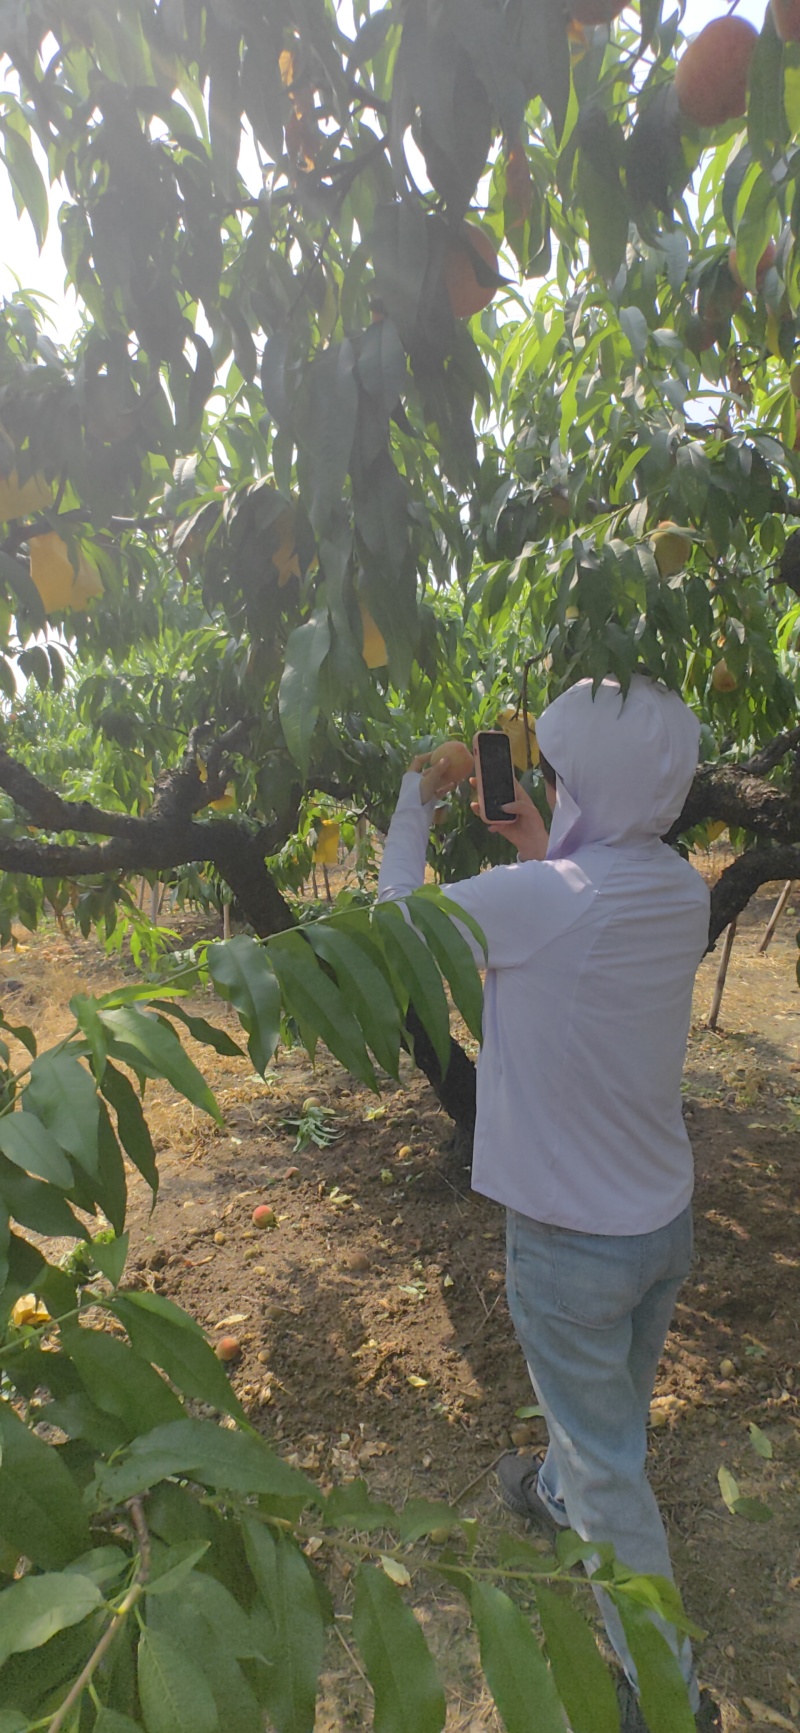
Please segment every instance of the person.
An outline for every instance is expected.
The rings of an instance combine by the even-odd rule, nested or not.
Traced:
[[[499,1465],[501,1492],[511,1509],[551,1530],[568,1525],[587,1541],[612,1543],[618,1559],[635,1571],[673,1579],[666,1534],[646,1472],[646,1428],[655,1378],[677,1295],[691,1262],[693,1162],[681,1108],[681,1082],[695,973],[708,942],[709,892],[701,876],[662,839],[681,811],[698,762],[699,723],[677,694],[638,674],[624,696],[616,680],[580,681],[557,698],[536,722],[552,817],[550,832],[518,782],[507,820],[489,826],[515,844],[519,860],[445,887],[447,895],[478,923],[486,942],[485,959],[466,925],[461,929],[486,972],[472,1177],[473,1188],[507,1207],[507,1289],[511,1316],[550,1435],[543,1460],[510,1453]],[[451,789],[446,771],[421,754],[404,777],[380,866],[378,900],[402,898],[423,883],[429,829],[436,802]],[[644,1727],[633,1660],[616,1607],[597,1589],[607,1632],[624,1670],[619,1689],[623,1730]],[[716,1726],[716,1706],[699,1693],[690,1644],[672,1625],[653,1615],[677,1657],[699,1725]]]

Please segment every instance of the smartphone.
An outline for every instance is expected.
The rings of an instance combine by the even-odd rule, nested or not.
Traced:
[[[514,773],[510,742],[506,734],[500,730],[490,731],[477,731],[473,741],[476,769],[476,780],[479,809],[482,817],[490,822],[515,822],[515,816],[504,811],[504,806],[515,799]]]

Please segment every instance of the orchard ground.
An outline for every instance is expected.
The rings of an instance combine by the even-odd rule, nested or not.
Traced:
[[[246,1062],[203,1052],[198,1057],[223,1109],[224,1125],[218,1128],[159,1085],[148,1087],[149,1116],[159,1158],[162,1188],[154,1215],[139,1174],[130,1173],[131,1282],[169,1295],[194,1313],[212,1340],[237,1335],[242,1351],[230,1374],[249,1414],[277,1448],[324,1484],[363,1475],[374,1494],[400,1505],[408,1495],[457,1499],[493,1533],[513,1523],[499,1503],[489,1466],[511,1442],[538,1441],[541,1422],[518,1415],[534,1401],[509,1321],[504,1294],[503,1212],[470,1192],[468,1171],[430,1089],[408,1064],[379,1101],[322,1053],[314,1070],[301,1049],[281,1053],[265,1083]],[[755,951],[778,887],[766,887],[740,922],[717,1036],[704,1029],[718,958],[706,959],[700,971],[685,1085],[685,1110],[697,1162],[695,1270],[684,1290],[659,1376],[652,1414],[650,1474],[669,1525],[674,1559],[689,1613],[709,1634],[698,1650],[702,1677],[723,1699],[725,1733],[752,1724],[800,1729],[800,1004],[794,973],[800,894],[791,902],[766,958]],[[10,1021],[31,1023],[45,1045],[68,1025],[67,1001],[76,991],[102,992],[120,981],[98,944],[46,929],[0,959],[0,997]],[[419,1576],[417,1608],[449,1688],[449,1733],[476,1733],[500,1727],[476,1669],[465,1618],[453,1592]],[[368,1693],[349,1656],[347,1563],[332,1578],[338,1616],[329,1645],[318,1726],[327,1732],[369,1722]],[[310,1094],[334,1113],[342,1138],[327,1149],[294,1150],[294,1133],[284,1126]],[[772,1519],[759,1524],[729,1513],[719,1493],[718,1470],[724,1464],[746,1494],[768,1505]],[[266,1201],[278,1215],[273,1232],[252,1228],[252,1211]],[[204,1014],[239,1034],[224,1005],[202,998]],[[771,1443],[770,1460],[757,1453],[748,1431],[753,1421]]]

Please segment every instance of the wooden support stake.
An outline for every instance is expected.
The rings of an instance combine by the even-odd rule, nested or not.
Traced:
[[[230,904],[226,901],[223,905],[222,915],[223,925],[223,939],[226,940],[230,939],[231,935],[230,910]]]
[[[735,918],[726,929],[716,981],[711,1009],[707,1021],[706,1028],[716,1032],[726,978],[737,927],[737,922]]]
[[[772,913],[766,926],[762,940],[758,947],[759,954],[764,954],[767,950],[774,934],[778,922],[788,901],[792,889],[793,881],[789,879],[784,885],[779,895]]]
[[[330,904],[333,900],[330,885],[327,865],[323,861],[322,868],[327,902]]]

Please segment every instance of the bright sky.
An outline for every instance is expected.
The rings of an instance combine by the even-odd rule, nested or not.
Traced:
[[[64,290],[64,274],[57,217],[57,195],[53,200],[49,229],[43,250],[39,254],[31,224],[25,216],[18,220],[6,176],[0,171],[0,234],[4,240],[0,265],[0,295],[11,296],[15,290],[15,276],[23,287],[52,299],[51,319],[56,335],[67,341],[79,323],[74,293]],[[711,19],[728,10],[724,0],[686,0],[683,28],[690,35]],[[739,0],[737,14],[749,19],[760,29],[765,9],[765,0]]]

